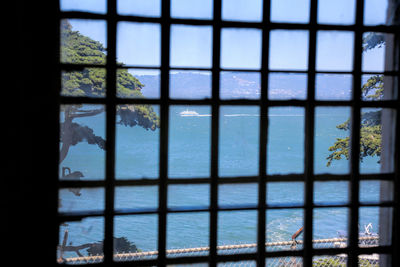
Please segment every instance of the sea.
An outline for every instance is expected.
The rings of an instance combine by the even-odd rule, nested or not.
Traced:
[[[211,144],[211,106],[170,106],[169,115],[168,178],[210,178]],[[260,109],[253,106],[221,106],[220,111],[218,174],[221,178],[255,176],[259,174],[259,155]],[[304,170],[305,109],[299,107],[270,107],[268,121],[267,174],[302,174]],[[157,179],[159,174],[159,160],[160,130],[153,131],[137,126],[131,127],[116,124],[116,147],[115,176],[117,180],[132,179]],[[339,130],[336,126],[346,121],[351,116],[351,109],[343,107],[317,107],[315,111],[314,152],[314,174],[348,174],[350,170],[348,159],[335,160],[328,168],[326,159],[330,153],[329,149],[337,139],[347,137],[350,132]],[[209,246],[210,212],[173,212],[167,215],[167,249]],[[157,251],[158,225],[158,214],[119,215],[114,218],[114,237],[124,237],[143,251]],[[218,215],[218,245],[257,243],[257,210],[251,209],[238,211],[221,211]],[[82,142],[70,148],[68,155],[60,166],[84,173],[81,180],[105,180],[105,153],[97,146]],[[292,235],[304,224],[304,209],[292,208],[266,210],[266,237],[268,242],[290,241]],[[115,207],[116,211],[133,210],[158,210],[158,186],[133,186],[129,187],[115,187]],[[347,234],[350,211],[346,208],[316,208],[313,214],[313,235],[314,239],[338,237],[338,233]],[[169,185],[167,205],[169,209],[209,208],[210,203],[210,186],[206,184]],[[68,230],[67,244],[72,246],[103,241],[104,237],[104,218],[93,216],[79,221],[63,223],[60,227],[60,244]],[[81,188],[79,197],[65,188],[59,191],[59,212],[83,212],[105,210],[105,192],[103,188]],[[221,184],[218,189],[218,206],[223,207],[256,207],[258,199],[258,185],[254,183],[239,184]],[[286,182],[284,176],[280,182],[267,183],[267,204],[274,206],[284,205],[291,206],[304,204],[304,182]],[[321,204],[346,204],[349,199],[349,183],[345,181],[314,182],[314,202]],[[360,202],[379,202],[379,181],[362,181],[360,185]],[[372,223],[372,231],[377,233],[379,229],[379,208],[364,207],[360,209],[360,233],[366,224]],[[91,117],[77,118],[73,122],[88,126],[99,136],[105,137],[105,113]],[[359,164],[362,173],[380,173],[380,166],[376,157],[368,157]],[[181,116],[180,112],[187,110],[198,112],[198,116]],[[159,106],[152,107],[159,113]],[[65,255],[76,256],[74,252]],[[88,105],[88,109],[95,107]]]

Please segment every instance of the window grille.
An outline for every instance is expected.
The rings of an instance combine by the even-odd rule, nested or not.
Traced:
[[[106,96],[95,98],[83,96],[72,97],[63,95],[59,97],[59,106],[77,104],[102,105],[105,109],[105,179],[100,181],[66,181],[61,179],[58,184],[60,189],[75,188],[101,188],[104,192],[104,211],[58,212],[58,224],[90,218],[102,218],[104,222],[104,243],[102,256],[82,263],[95,262],[105,266],[124,265],[128,261],[131,266],[155,265],[159,266],[203,263],[214,266],[224,263],[247,263],[259,266],[266,266],[273,260],[283,266],[289,262],[301,262],[305,266],[311,266],[324,255],[329,259],[345,255],[343,262],[350,266],[360,265],[363,259],[360,255],[373,254],[387,255],[387,262],[397,267],[399,246],[398,231],[395,227],[398,223],[399,161],[398,155],[399,133],[399,116],[390,117],[389,124],[395,125],[391,143],[386,145],[394,163],[386,174],[364,174],[360,172],[360,131],[351,131],[350,174],[315,174],[314,162],[316,111],[319,107],[350,107],[351,129],[359,129],[362,110],[368,108],[381,108],[394,111],[398,114],[400,105],[398,96],[393,95],[392,99],[379,101],[362,101],[362,75],[380,73],[398,79],[400,74],[398,69],[378,72],[362,71],[363,34],[370,32],[391,33],[398,42],[399,26],[392,25],[364,26],[364,0],[355,1],[355,24],[347,25],[318,23],[318,6],[321,1],[310,0],[309,23],[271,22],[271,1],[264,0],[262,4],[262,16],[260,21],[234,21],[222,19],[222,0],[213,0],[213,19],[172,18],[170,10],[171,0],[161,0],[161,15],[157,18],[117,13],[117,0],[108,0],[104,14],[76,11],[59,11],[59,22],[68,19],[85,19],[106,22],[106,65],[63,63],[60,57],[59,65],[60,75],[66,71],[80,71],[84,68],[102,68],[106,70]],[[142,104],[159,106],[160,125],[158,179],[116,179],[116,112],[118,105]],[[211,107],[210,175],[199,179],[185,178],[169,178],[168,169],[170,122],[169,114],[171,107],[177,105]],[[252,176],[220,177],[219,169],[221,122],[221,108],[228,106],[246,106],[259,108],[258,173]],[[301,107],[304,111],[304,171],[300,174],[276,175],[267,173],[268,154],[267,149],[269,120],[269,107]],[[120,66],[117,62],[117,26],[119,22],[152,23],[160,27],[160,67],[154,67],[130,65]],[[171,28],[177,25],[209,26],[212,30],[212,53],[211,68],[170,67]],[[114,257],[113,238],[115,234],[116,217],[129,215],[157,215],[157,251],[150,256],[120,255],[121,259]],[[170,251],[167,247],[168,216],[183,212],[205,212],[209,214],[209,246],[204,249],[207,253],[191,251]],[[221,38],[223,30],[238,29],[254,29],[260,31],[261,60],[259,69],[221,68]],[[307,68],[303,70],[270,69],[269,65],[271,33],[276,30],[298,30],[307,32],[308,46]],[[266,250],[268,211],[300,208],[304,213],[304,240],[296,244],[301,249]],[[257,235],[255,244],[235,247],[236,251],[224,254],[218,240],[219,214],[227,211],[254,211],[257,216]],[[334,31],[354,34],[353,60],[351,70],[320,71],[317,67],[317,42],[319,34],[324,31]],[[313,244],[313,215],[316,209],[327,208],[348,208],[349,234],[346,247],[331,246],[325,247]],[[124,69],[156,69],[160,71],[160,98],[117,98],[117,70]],[[211,97],[207,99],[170,99],[170,70],[189,71],[207,71],[211,73]],[[394,237],[387,244],[376,246],[360,246],[358,223],[361,209],[370,207],[383,209],[392,208],[392,215],[386,217],[389,238]],[[221,99],[221,88],[220,74],[225,71],[243,71],[260,74],[261,94],[259,99]],[[169,185],[201,184],[210,186],[209,208],[171,209],[167,204]],[[306,99],[275,100],[268,95],[270,73],[291,73],[307,75]],[[158,190],[158,209],[144,209],[116,210],[115,187],[156,186]],[[316,77],[321,74],[335,74],[352,75],[352,95],[350,100],[319,100],[316,96]],[[253,206],[222,207],[218,205],[219,188],[226,184],[258,184],[258,203]],[[304,182],[304,204],[275,206],[267,203],[267,191],[274,182]],[[323,181],[347,181],[349,185],[349,202],[344,204],[317,204],[314,200],[315,189],[314,184]],[[360,202],[360,181],[378,180],[387,184],[386,190],[394,189],[394,197],[373,204]],[[398,45],[393,40],[393,61],[398,62]],[[58,254],[63,240],[60,232]],[[393,82],[393,88],[398,91],[398,82]],[[62,260],[58,263],[72,263]],[[277,246],[289,246],[282,243]]]

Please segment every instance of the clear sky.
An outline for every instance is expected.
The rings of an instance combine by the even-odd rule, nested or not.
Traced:
[[[120,22],[117,27],[117,60],[128,65],[160,66],[161,30],[159,24],[147,23]],[[210,68],[212,60],[212,26],[193,26],[173,25],[171,29],[171,58],[170,63],[172,67],[189,67]],[[221,67],[228,68],[259,69],[261,65],[261,31],[254,29],[223,29],[221,33]],[[270,32],[270,58],[269,65],[271,69],[300,70],[307,70],[308,46],[308,32],[297,30],[275,30]],[[353,47],[354,35],[350,32],[330,32],[322,31],[317,33],[317,59],[316,66],[318,70],[339,71],[348,71],[352,70]],[[319,23],[328,24],[353,24],[355,19],[355,0],[319,0],[317,19]],[[309,0],[271,0],[271,18],[272,22],[308,23],[309,19]],[[223,20],[252,21],[258,22],[262,20],[262,0],[222,0],[222,16]],[[213,0],[171,0],[171,16],[177,18],[212,19],[213,15]],[[117,12],[122,15],[133,15],[151,17],[159,17],[161,13],[161,0],[118,0]],[[78,30],[83,34],[101,42],[106,46],[106,21],[70,20],[74,30]],[[61,10],[87,11],[102,14],[106,14],[106,0],[60,0]],[[385,23],[387,0],[365,0],[365,24],[372,25]],[[384,47],[367,51],[364,55],[363,69],[367,71],[383,71]]]

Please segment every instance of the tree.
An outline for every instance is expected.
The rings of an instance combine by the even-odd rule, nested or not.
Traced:
[[[65,105],[60,108],[64,119],[60,126],[60,141],[62,144],[60,151],[60,165],[66,157],[70,147],[85,141],[90,144],[98,145],[99,149],[105,149],[105,141],[102,137],[95,135],[94,131],[87,126],[83,126],[73,121],[76,118],[89,117],[97,115],[105,111],[103,107],[89,109],[83,105]],[[65,63],[86,64],[95,64],[104,65],[106,58],[106,50],[101,43],[72,30],[71,24],[67,20],[63,20],[61,27],[61,62]],[[81,71],[71,71],[62,73],[62,86],[61,95],[68,96],[104,97],[106,88],[105,75],[106,73],[104,68],[85,68]],[[132,127],[137,125],[149,130],[156,130],[159,126],[159,119],[153,108],[148,105],[118,105],[116,113],[119,118],[118,124]],[[119,69],[117,72],[117,97],[128,97],[143,98],[141,90],[144,85],[140,83],[138,79],[133,76],[125,69]],[[71,172],[67,175],[63,172],[63,177],[73,178]]]
[[[70,23],[65,19],[61,24],[61,53],[60,57],[62,63],[88,64],[99,65],[99,68],[84,68],[78,71],[66,71],[62,73],[61,81],[62,81],[61,95],[66,96],[104,97],[106,92],[105,68],[100,68],[105,65],[106,57],[106,50],[101,43],[81,34],[77,31],[73,31]],[[78,118],[95,116],[105,111],[103,106],[96,107],[80,104],[73,104],[71,105],[63,105],[60,109],[63,121],[60,125],[60,141],[61,145],[60,152],[59,164],[61,164],[67,156],[70,148],[82,142],[95,145],[104,150],[106,141],[102,137],[95,134],[93,129],[75,122],[74,119]],[[140,126],[147,130],[154,131],[160,127],[159,118],[151,105],[129,105],[125,104],[117,106],[116,113],[118,117],[117,123],[126,126]],[[117,72],[117,97],[143,98],[141,91],[144,85],[139,80],[133,76],[125,69],[119,69]],[[79,254],[80,249],[86,248],[89,255],[101,254],[103,243],[101,242],[85,244],[78,246],[63,246],[63,251],[74,251]],[[124,237],[114,238],[114,246],[117,251],[136,252],[138,247],[130,242]],[[82,172],[78,171],[71,172],[70,167],[62,167],[62,179],[78,180],[85,175]],[[79,188],[68,189],[77,196],[81,196]],[[118,63],[119,67],[124,64]]]
[[[381,120],[381,110],[371,111],[361,114],[360,137],[360,162],[367,156],[376,156],[379,158],[381,154],[382,131]],[[362,97],[367,100],[381,100],[384,95],[384,75],[372,75],[361,88]],[[346,137],[344,138],[337,138],[334,144],[328,149],[331,153],[327,158],[327,166],[329,167],[334,160],[339,160],[343,158],[349,159],[350,137]],[[380,47],[385,43],[384,34],[376,33],[368,33],[363,40],[363,52],[367,51],[376,47]],[[341,130],[347,131],[351,129],[350,118],[347,121],[335,127]]]

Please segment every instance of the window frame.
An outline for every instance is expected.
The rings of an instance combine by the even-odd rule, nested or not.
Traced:
[[[362,108],[370,107],[393,108],[399,115],[400,105],[399,97],[395,100],[387,100],[376,102],[366,102],[361,100],[361,76],[366,73],[361,70],[362,54],[362,37],[364,32],[380,32],[395,34],[394,52],[399,53],[399,25],[363,26],[364,1],[356,0],[356,21],[354,25],[322,25],[317,23],[317,0],[310,0],[310,22],[306,24],[284,23],[271,23],[270,18],[270,0],[265,0],[263,6],[263,22],[247,22],[225,21],[221,19],[222,0],[214,0],[213,20],[176,19],[170,17],[170,0],[162,0],[161,17],[153,18],[135,16],[117,15],[117,0],[107,0],[107,14],[96,14],[84,12],[57,11],[57,23],[66,18],[103,20],[107,22],[107,62],[105,66],[107,84],[106,97],[102,99],[82,97],[74,97],[58,96],[58,106],[65,104],[103,104],[106,108],[106,148],[105,181],[59,181],[56,187],[57,193],[60,188],[83,187],[105,187],[105,210],[100,214],[105,220],[104,262],[99,265],[107,266],[125,264],[113,260],[114,205],[115,186],[159,185],[159,210],[153,213],[158,214],[158,259],[128,262],[132,265],[150,265],[165,266],[169,264],[207,262],[211,266],[215,266],[220,262],[228,261],[255,260],[258,266],[265,266],[266,257],[303,256],[303,265],[311,266],[314,255],[333,255],[343,253],[348,254],[348,266],[358,266],[358,255],[375,252],[384,253],[391,256],[392,266],[396,266],[399,260],[395,252],[399,249],[399,233],[395,226],[399,221],[399,171],[399,149],[387,153],[393,153],[394,161],[394,170],[388,174],[380,174],[378,180],[393,182],[395,189],[394,200],[373,205],[377,207],[393,206],[392,230],[385,235],[392,237],[392,245],[361,249],[358,245],[358,229],[359,207],[369,206],[359,202],[359,180],[377,180],[376,175],[360,174],[359,163],[359,142],[351,142],[350,175],[315,175],[314,170],[314,145],[315,111],[316,107],[337,106],[351,106],[352,129],[359,129]],[[281,175],[267,175],[267,154],[268,108],[276,106],[297,106],[305,109],[305,141],[304,175],[286,175],[284,181],[300,181],[305,183],[304,222],[304,250],[271,252],[265,250],[266,236],[266,211],[271,208],[266,203],[266,188],[269,182],[283,181]],[[122,99],[116,97],[116,77],[117,69],[122,67],[116,64],[116,41],[117,25],[118,21],[148,22],[159,23],[161,27],[161,83],[161,94],[159,99]],[[116,106],[120,104],[152,104],[160,106],[160,133],[159,180],[115,180],[115,146]],[[169,109],[171,105],[204,105],[211,106],[211,178],[196,179],[168,179],[168,155]],[[179,258],[167,258],[166,253],[167,214],[175,212],[167,208],[167,192],[169,184],[192,184],[194,183],[210,184],[210,219],[209,256],[198,256]],[[169,67],[170,41],[170,29],[172,24],[187,25],[205,25],[212,26],[212,67],[208,69],[212,74],[212,98],[203,100],[169,99],[169,70],[196,70],[196,68],[173,68]],[[227,100],[220,99],[219,80],[220,72],[225,70],[220,67],[221,28],[253,28],[262,30],[262,61],[260,70],[250,70],[261,74],[261,96],[259,100],[247,100],[243,99]],[[260,107],[259,175],[250,177],[219,178],[218,172],[219,144],[219,117],[220,107],[226,105]],[[257,252],[237,255],[220,255],[217,250],[218,212],[222,210],[218,205],[218,186],[225,183],[258,183],[258,204],[256,208],[258,216],[257,233]],[[275,29],[290,29],[307,30],[309,34],[308,67],[306,71],[297,72],[307,74],[307,100],[268,100],[268,74],[275,72],[292,73],[297,71],[271,70],[268,68],[269,48],[269,32]],[[319,73],[341,73],[316,71],[316,54],[317,32],[321,30],[350,31],[355,35],[354,48],[353,70],[345,73],[353,75],[353,93],[352,100],[344,101],[323,101],[315,99],[315,76]],[[318,206],[313,201],[314,181],[338,181],[350,181],[350,199],[349,204],[339,206],[349,208],[349,246],[344,248],[315,249],[312,244],[313,226],[313,210]],[[98,213],[91,214],[57,213],[56,218],[58,224],[67,221],[79,220],[89,216],[98,216]],[[94,66],[89,65],[85,66],[60,63],[57,55],[57,88],[59,93],[61,87],[60,74],[62,70]],[[397,148],[399,143],[399,116],[397,116],[393,148]],[[360,131],[352,131],[351,140],[360,140]],[[391,74],[400,79],[400,71],[385,71],[381,74]],[[126,68],[143,68],[143,66],[126,66]],[[130,212],[122,215],[139,214],[136,212]],[[399,59],[396,55],[395,60],[398,64]],[[244,71],[230,69],[228,71]]]

